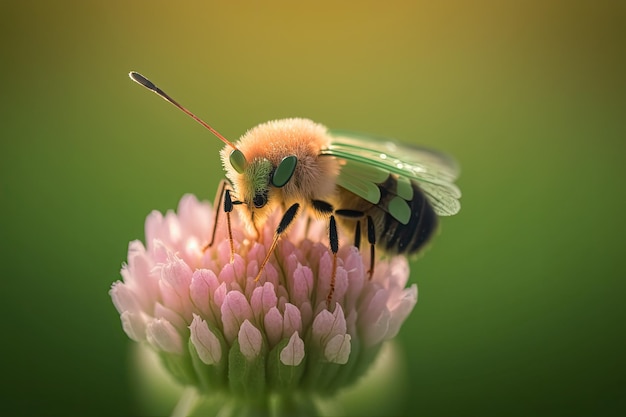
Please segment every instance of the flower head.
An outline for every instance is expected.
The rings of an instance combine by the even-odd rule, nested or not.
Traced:
[[[407,261],[402,257],[377,260],[374,275],[369,280],[362,254],[353,246],[343,245],[339,250],[335,290],[330,305],[326,302],[330,287],[332,260],[323,223],[307,226],[305,219],[298,220],[281,240],[258,281],[253,280],[270,246],[278,217],[270,218],[257,239],[247,235],[237,215],[232,216],[232,232],[235,249],[234,259],[231,264],[231,250],[224,225],[218,225],[214,247],[202,250],[212,231],[213,210],[209,204],[199,202],[193,195],[186,195],[180,201],[177,213],[151,213],[145,221],[146,245],[136,240],[129,244],[128,262],[121,270],[123,280],[113,284],[110,294],[121,317],[123,329],[132,340],[146,343],[159,353],[168,370],[182,383],[195,386],[203,393],[219,391],[246,398],[257,398],[271,393],[300,392],[331,394],[363,374],[384,341],[394,337],[417,301],[417,288],[415,284],[405,289],[409,273]]]

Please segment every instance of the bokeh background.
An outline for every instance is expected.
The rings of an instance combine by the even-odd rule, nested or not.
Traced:
[[[626,8],[623,1],[458,1],[246,2],[6,1],[0,7],[1,256],[2,378],[1,415],[95,416],[142,415],[155,412],[139,400],[131,347],[107,291],[117,278],[130,240],[143,237],[143,220],[150,211],[175,208],[180,197],[188,191],[211,201],[221,173],[217,156],[222,144],[180,112],[127,79],[129,69],[142,72],[233,141],[254,124],[276,118],[301,115],[334,127],[374,133],[441,149],[454,155],[461,163],[462,212],[442,221],[442,232],[425,256],[413,263],[412,280],[420,285],[420,301],[400,334],[397,349],[407,375],[403,390],[392,400],[353,412],[374,415],[462,416],[615,416],[626,407],[625,279],[626,79]]]

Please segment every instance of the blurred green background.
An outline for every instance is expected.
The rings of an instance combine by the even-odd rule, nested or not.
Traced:
[[[149,211],[175,208],[182,194],[190,192],[211,201],[221,175],[217,153],[222,144],[183,114],[127,79],[129,69],[142,72],[233,141],[254,124],[288,116],[306,116],[334,128],[371,132],[433,147],[453,154],[461,163],[462,212],[442,221],[442,232],[426,255],[414,263],[412,280],[419,285],[421,299],[399,335],[399,351],[405,358],[408,381],[402,398],[367,410],[371,415],[466,416],[613,416],[626,407],[625,274],[624,259],[626,152],[626,8],[623,2],[602,1],[346,2],[160,2],[4,1],[1,7],[1,219],[2,415],[94,416],[143,415],[131,369],[133,357],[108,293],[132,239],[143,238],[143,222]]]

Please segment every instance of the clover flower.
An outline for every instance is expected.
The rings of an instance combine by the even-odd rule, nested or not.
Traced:
[[[267,409],[271,395],[286,399],[304,398],[303,403],[308,403],[312,397],[330,395],[351,384],[368,369],[384,341],[394,337],[417,301],[417,286],[406,287],[409,271],[406,258],[377,259],[375,272],[370,280],[366,271],[368,265],[355,247],[343,243],[338,254],[335,291],[331,303],[327,304],[332,266],[332,256],[327,246],[327,233],[322,222],[307,223],[303,215],[281,240],[258,282],[253,280],[271,242],[279,216],[270,218],[257,239],[248,235],[236,213],[232,217],[232,231],[235,253],[231,263],[231,248],[223,220],[217,227],[215,245],[202,250],[213,228],[214,210],[208,203],[201,203],[191,194],[181,199],[176,213],[170,211],[165,216],[155,211],[146,218],[146,246],[137,240],[129,243],[128,262],[121,270],[123,280],[114,283],[109,293],[120,315],[123,329],[132,340],[147,344],[158,353],[164,365],[181,384],[194,386],[201,394],[223,393],[252,408]]]

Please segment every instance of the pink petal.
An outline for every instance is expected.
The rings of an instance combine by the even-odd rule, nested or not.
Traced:
[[[129,287],[122,282],[118,281],[112,285],[109,293],[115,306],[117,310],[120,314],[125,311],[137,312],[141,310],[140,309],[134,293]]]
[[[351,337],[348,333],[344,335],[338,334],[331,338],[328,342],[324,350],[324,354],[326,359],[331,363],[346,364],[348,361],[351,350]]]
[[[211,231],[211,225],[213,217],[213,211],[210,205],[206,202],[200,203],[194,194],[185,194],[180,201],[177,210],[179,220],[184,234],[196,236],[201,238],[208,236]]]
[[[418,293],[417,285],[413,284],[410,288],[404,290],[402,298],[397,303],[391,311],[391,315],[388,332],[385,338],[388,339],[395,337],[399,331],[402,324],[416,305]]]
[[[389,276],[390,287],[404,288],[406,285],[410,276],[410,270],[408,262],[406,258],[401,256],[397,256],[392,259],[389,264],[390,273]]]
[[[169,262],[160,266],[161,279],[168,283],[169,285],[182,301],[185,302],[189,295],[189,289],[193,272],[189,266],[184,261],[174,254],[170,253],[169,256]]]
[[[219,281],[226,283],[229,286],[237,282],[237,276],[235,266],[228,261],[224,265],[222,269],[219,274]],[[227,255],[228,258],[231,255]]]
[[[147,324],[146,333],[147,341],[156,348],[163,351],[176,354],[183,354],[183,343],[180,335],[171,323],[164,319],[155,319]]]
[[[292,287],[290,288],[291,294],[291,302],[296,305],[299,306],[306,302],[310,302],[310,298],[313,291],[313,274],[310,268],[298,264],[298,265],[294,272],[292,281],[290,282]]]
[[[292,304],[288,303],[285,306],[284,312],[282,337],[284,338],[288,337],[294,333],[302,332],[302,320],[300,310]]]
[[[347,311],[355,309],[365,283],[365,273],[363,265],[363,261],[358,251],[355,247],[350,247],[349,252],[345,259],[344,266],[348,274],[348,278],[347,291],[344,305]]]
[[[152,260],[155,264],[159,264],[167,262],[170,251],[168,247],[167,243],[162,240],[158,239],[153,239],[148,246],[150,251],[150,256]]]
[[[333,301],[343,304],[344,298],[348,288],[348,275],[346,271],[343,267],[338,267],[336,271],[335,284],[335,290],[333,296]]]
[[[148,245],[156,239],[159,239],[162,234],[161,232],[163,220],[163,215],[158,211],[154,210],[147,216],[145,222],[144,227],[146,239]]]
[[[137,298],[144,310],[148,310],[150,306],[158,297],[159,292],[158,283],[158,279],[152,272],[154,265],[152,260],[145,250],[142,243],[138,241],[134,241],[129,244],[128,265],[122,269],[121,273],[125,282],[137,289]]]
[[[220,264],[225,266],[230,264],[231,251],[230,242],[226,239],[219,243],[217,247],[218,260]],[[233,273],[233,277],[234,279],[234,275]]]
[[[123,329],[125,332],[132,340],[140,342],[146,340],[146,326],[145,315],[140,312],[135,312],[123,311],[120,316],[121,320]]]
[[[380,343],[384,340],[389,328],[389,326],[391,315],[389,311],[385,308],[379,312],[379,316],[373,321],[368,321],[365,325],[362,333],[364,345],[368,347],[373,346]]]
[[[335,319],[332,313],[327,310],[322,310],[315,318],[312,325],[312,331],[313,339],[318,346],[323,346],[325,341],[324,339],[328,336],[333,325]]]
[[[389,295],[388,291],[383,288],[379,288],[373,295],[368,302],[363,304],[360,311],[363,316],[361,320],[364,324],[370,323],[374,323],[379,317],[382,310],[387,308],[386,306]]]
[[[272,307],[265,316],[263,321],[265,329],[270,347],[275,346],[281,339],[283,332],[283,317],[277,307]]]
[[[291,366],[298,366],[302,361],[305,355],[304,342],[299,336],[298,332],[294,332],[291,336],[287,345],[281,350],[280,355],[280,360],[284,365]]]
[[[160,238],[169,246],[173,246],[177,245],[180,241],[182,237],[182,232],[178,218],[175,212],[169,209],[165,215],[163,227],[165,228],[161,230]]]
[[[221,360],[222,352],[220,341],[209,328],[206,321],[201,319],[200,316],[194,314],[193,321],[189,327],[190,331],[190,339],[196,350],[200,359],[207,365],[211,365],[217,363]]]
[[[231,291],[226,294],[224,301],[221,307],[222,320],[225,337],[229,344],[231,344],[237,336],[241,324],[246,320],[252,320],[253,318],[252,310],[245,296],[240,291]]]
[[[238,335],[239,344],[241,353],[249,360],[252,360],[258,357],[261,351],[263,340],[261,333],[252,323],[246,319],[242,324],[239,330]]]
[[[226,284],[222,282],[215,291],[213,295],[213,302],[217,308],[221,310],[221,308],[227,295],[228,291]]]
[[[182,330],[186,328],[188,324],[184,318],[179,314],[179,311],[173,310],[165,306],[160,303],[156,303],[154,307],[154,317],[158,319],[162,318],[166,320],[179,330]]]
[[[217,278],[213,271],[206,269],[199,269],[193,273],[190,286],[190,297],[195,307],[206,317],[211,317],[215,322],[215,318],[211,307],[211,299],[215,291],[219,285]]]
[[[312,326],[314,335],[318,337],[323,343],[328,339],[338,334],[346,334],[346,321],[340,304],[336,304],[336,308],[333,314],[326,310],[322,310],[315,319]]]
[[[313,310],[311,305],[308,301],[300,305],[299,309],[301,316],[303,329],[305,329],[309,327],[310,326],[313,319]]]
[[[317,289],[316,300],[320,301],[322,300],[326,300],[330,290],[330,285],[332,266],[332,260],[330,255],[328,251],[324,251],[319,261],[319,266],[317,280]]]
[[[334,320],[332,326],[330,330],[329,335],[333,336],[337,334],[345,334],[347,329],[346,322],[343,310],[340,304],[337,304],[334,312],[333,313]]]
[[[255,317],[259,319],[265,315],[271,308],[277,306],[277,296],[272,283],[267,282],[261,286],[257,286],[252,293],[250,303]]]

